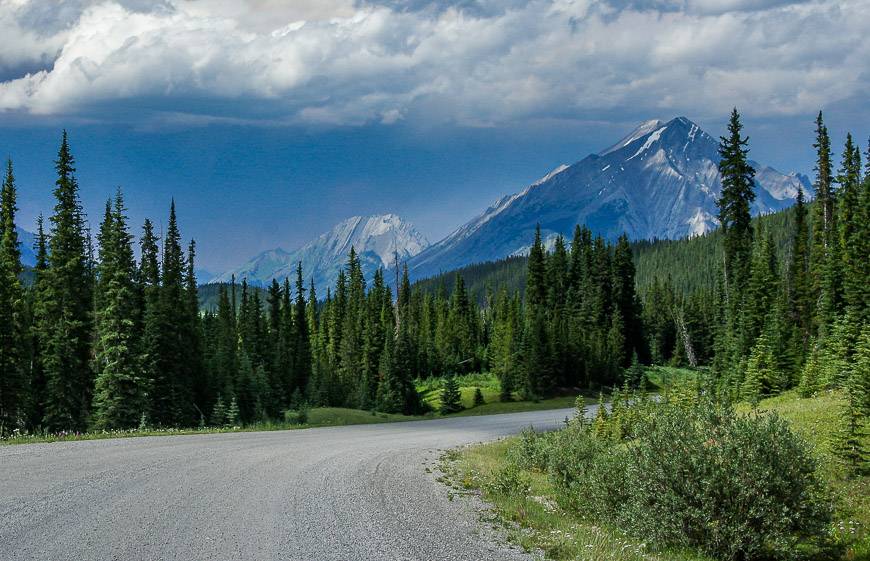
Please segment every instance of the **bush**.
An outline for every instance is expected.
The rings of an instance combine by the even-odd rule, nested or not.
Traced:
[[[309,415],[309,406],[304,401],[298,405],[298,408],[285,411],[284,414],[285,422],[292,424],[301,425],[307,423]]]
[[[738,416],[730,408],[702,404],[688,414],[683,410],[663,407],[661,413],[641,427],[642,435],[627,450],[625,475],[631,486],[626,503],[616,517],[621,526],[663,544],[694,546],[719,559],[752,559],[764,555],[787,555],[793,552],[798,539],[820,535],[830,518],[822,487],[815,475],[816,465],[806,445],[789,428],[786,422],[775,415]]]
[[[482,392],[480,387],[476,387],[474,395],[474,407],[482,405],[486,403]]]
[[[531,426],[521,432],[518,442],[508,450],[509,461],[523,469],[532,469],[545,470],[548,466],[549,460],[552,454],[551,448],[555,433],[537,433]]]
[[[816,465],[805,443],[790,430],[785,421],[774,415],[737,415],[731,408],[705,403],[691,407],[647,402],[633,423],[631,440],[621,442],[607,435],[598,437],[594,426],[576,422],[554,436],[546,448],[525,435],[518,443],[516,455],[538,463],[541,449],[550,454],[547,469],[555,484],[560,487],[563,506],[610,522],[635,535],[664,546],[695,547],[716,558],[730,560],[793,555],[798,540],[821,535],[830,518],[829,499],[816,476]]]
[[[492,478],[486,485],[487,490],[492,493],[502,495],[525,495],[529,492],[530,486],[530,480],[516,464],[512,462],[508,462],[505,466],[495,472]]]

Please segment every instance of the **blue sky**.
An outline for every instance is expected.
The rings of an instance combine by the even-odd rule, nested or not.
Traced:
[[[783,0],[654,0],[618,1],[524,0],[431,2],[330,0],[282,2],[263,0],[62,2],[59,8],[40,1],[0,0],[0,154],[13,156],[18,177],[22,225],[31,228],[37,213],[51,211],[52,164],[61,128],[68,128],[78,165],[83,201],[91,217],[99,216],[102,202],[120,184],[126,193],[132,221],[138,225],[147,216],[162,221],[171,196],[177,199],[184,236],[198,238],[201,265],[216,271],[238,264],[258,251],[278,246],[291,250],[350,215],[393,211],[414,223],[433,242],[503,195],[514,192],[561,163],[570,163],[609,145],[642,120],[686,115],[712,134],[720,133],[730,107],[737,105],[745,115],[754,158],[785,171],[812,172],[812,118],[823,107],[838,147],[847,129],[864,139],[870,132],[870,0],[788,2]]]

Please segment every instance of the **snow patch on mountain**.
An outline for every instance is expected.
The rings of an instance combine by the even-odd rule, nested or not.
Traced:
[[[394,214],[355,216],[342,221],[330,230],[297,250],[290,252],[278,248],[262,252],[240,267],[217,276],[211,282],[230,282],[234,275],[236,280],[247,279],[249,284],[261,286],[268,284],[273,279],[295,278],[297,264],[301,263],[306,279],[313,278],[316,290],[322,296],[328,286],[334,286],[339,271],[346,263],[351,247],[355,249],[367,278],[371,278],[375,270],[394,266],[397,258],[403,262],[418,254],[429,245],[428,240],[410,224]]]
[[[420,278],[473,263],[526,253],[539,223],[545,240],[560,235],[570,237],[576,224],[586,224],[597,234],[613,239],[625,232],[631,239],[672,238],[703,234],[718,226],[716,201],[721,191],[721,180],[718,169],[718,141],[684,116],[667,121],[653,120],[644,122],[614,145],[568,166],[562,166],[517,193],[503,197],[494,205],[412,259],[410,263],[412,275]],[[805,176],[794,173],[786,174],[753,162],[756,171],[756,198],[751,210],[755,215],[773,212],[792,205],[799,188],[812,198],[812,186]]]

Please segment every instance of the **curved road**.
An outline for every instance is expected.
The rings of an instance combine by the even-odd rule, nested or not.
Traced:
[[[4,561],[23,560],[195,560],[404,561],[465,560],[472,561],[528,559],[525,555],[501,545],[479,523],[475,501],[450,501],[448,492],[426,468],[438,460],[439,450],[508,435],[530,425],[540,429],[555,427],[575,410],[559,410],[400,423],[271,432],[138,438],[0,447],[0,556]]]

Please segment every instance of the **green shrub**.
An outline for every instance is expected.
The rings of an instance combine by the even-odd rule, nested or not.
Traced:
[[[550,449],[552,453],[549,458],[548,471],[554,482],[564,490],[559,496],[559,501],[563,507],[606,518],[611,518],[625,499],[626,485],[622,463],[624,450],[607,436],[596,436],[596,425],[583,425],[573,422],[569,427],[555,434]]]
[[[531,426],[520,433],[518,442],[508,450],[509,460],[522,469],[532,469],[545,470],[548,466],[552,452],[551,448],[554,437],[556,433],[538,433]]]
[[[767,554],[789,556],[799,539],[820,535],[830,516],[824,490],[816,477],[816,464],[806,444],[792,432],[785,421],[774,415],[738,416],[729,408],[701,404],[691,412],[665,407],[641,428],[641,436],[627,448],[625,475],[631,487],[625,504],[616,517],[621,526],[662,544],[697,547],[719,559],[753,559]]]
[[[530,486],[530,481],[527,475],[513,462],[507,462],[503,467],[496,471],[491,479],[486,485],[487,490],[492,493],[502,495],[525,495],[529,492]]]
[[[664,546],[695,547],[716,558],[729,560],[792,556],[799,540],[822,535],[831,514],[827,492],[816,477],[816,464],[806,444],[792,432],[785,421],[774,415],[737,415],[731,408],[705,403],[693,406],[645,401],[623,407],[621,415],[631,414],[631,435],[621,442],[595,424],[574,422],[552,437],[545,448],[537,437],[524,436],[516,446],[515,456],[540,465],[543,452],[550,456],[546,470],[560,489],[561,506],[608,521],[639,537]]]
[[[307,403],[301,402],[296,409],[287,410],[284,413],[285,422],[292,424],[302,425],[308,422],[309,412],[309,407]]]

